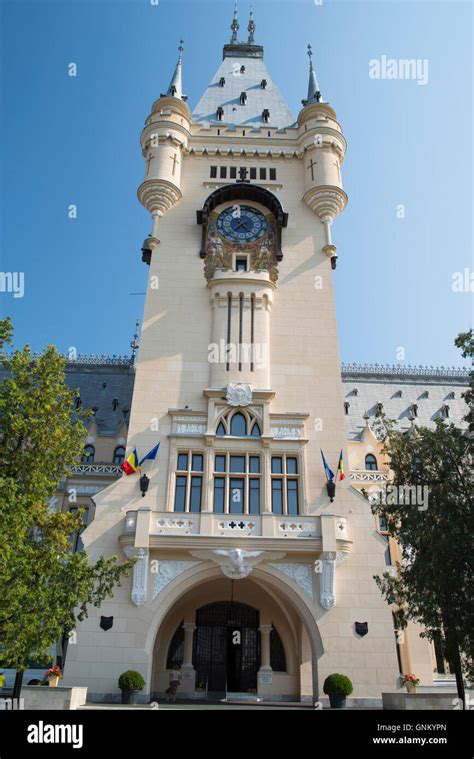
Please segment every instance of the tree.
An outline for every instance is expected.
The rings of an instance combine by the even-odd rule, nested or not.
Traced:
[[[388,603],[397,607],[397,619],[404,628],[409,618],[423,625],[430,641],[436,636],[442,643],[444,655],[456,677],[459,698],[465,703],[463,677],[463,671],[473,677],[474,635],[472,624],[474,613],[472,578],[474,522],[472,503],[472,465],[471,434],[444,420],[437,420],[434,429],[415,427],[408,433],[397,431],[393,422],[386,421],[387,429],[383,452],[388,455],[393,476],[393,486],[386,497],[372,506],[374,512],[381,514],[387,521],[389,534],[397,539],[401,549],[402,561],[397,565],[398,573],[394,577],[388,573],[374,578]]]
[[[51,345],[34,357],[28,345],[5,356],[3,346],[12,342],[13,329],[10,319],[0,320],[0,361],[5,374],[0,389],[0,596],[2,600],[0,615],[1,666],[23,672],[30,656],[45,663],[49,660],[48,649],[63,637],[68,635],[85,616],[90,605],[99,606],[128,572],[133,562],[119,564],[116,557],[101,558],[94,564],[90,563],[86,551],[71,551],[71,538],[82,528],[82,514],[51,512],[47,507],[58,488],[59,482],[80,459],[86,434],[84,423],[89,412],[73,411],[73,402],[78,393],[67,388],[64,371],[65,361]]]

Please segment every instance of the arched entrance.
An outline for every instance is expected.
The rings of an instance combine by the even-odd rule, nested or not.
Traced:
[[[245,693],[267,699],[287,700],[312,699],[317,675],[314,647],[320,645],[317,628],[311,636],[311,618],[307,629],[303,604],[300,612],[289,598],[280,579],[275,579],[275,588],[263,579],[272,579],[268,573],[254,571],[255,579],[247,578],[234,583],[209,567],[203,567],[202,573],[194,572],[174,590],[171,603],[162,603],[160,607],[160,621],[154,637],[151,682],[151,691],[154,699],[162,697],[167,687],[170,670],[177,665],[181,665],[182,681],[178,694],[178,698],[213,698],[226,693]]]

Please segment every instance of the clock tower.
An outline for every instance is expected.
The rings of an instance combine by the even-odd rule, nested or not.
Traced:
[[[319,700],[325,676],[338,671],[352,678],[355,698],[380,700],[381,690],[394,690],[398,669],[392,617],[372,577],[384,571],[384,542],[375,532],[370,506],[338,469],[335,493],[328,487],[321,449],[331,470],[348,459],[333,290],[337,258],[331,225],[347,203],[341,175],[347,144],[334,110],[321,93],[309,45],[309,89],[295,120],[265,65],[263,47],[255,42],[256,26],[252,15],[244,42],[235,11],[230,42],[224,45],[222,61],[193,112],[183,91],[183,41],[169,87],[153,104],[141,136],[144,176],[137,195],[151,216],[151,230],[141,249],[149,276],[128,438],[129,451],[136,447],[140,459],[159,442],[157,461],[144,461],[138,474],[123,477],[96,497],[96,517],[82,537],[91,556],[116,554],[136,558],[132,576],[100,610],[82,623],[69,652],[65,678],[88,687],[91,700],[118,700],[117,678],[124,669],[139,669],[147,682],[142,699],[163,696],[172,667],[181,666],[180,697],[221,698],[233,694],[246,699]],[[114,619],[106,633],[100,625],[101,614]],[[80,666],[88,661],[87,676]]]

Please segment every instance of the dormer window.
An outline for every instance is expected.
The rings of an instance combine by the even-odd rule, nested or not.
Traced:
[[[345,415],[349,415],[350,403],[347,401],[344,402]]]
[[[119,406],[119,402],[117,398],[115,396],[112,402],[112,408],[114,412],[118,407]]]
[[[441,410],[441,414],[443,418],[449,418],[449,410],[450,412],[449,406],[445,404],[445,405],[442,406]]]
[[[413,418],[416,418],[418,415],[418,405],[414,403],[411,407],[411,413]]]
[[[174,85],[170,87],[170,92],[171,96],[175,96],[175,95],[177,91],[176,85],[175,87]]]
[[[225,78],[223,77],[221,77],[219,81],[219,85],[220,87],[224,87],[225,85]]]
[[[243,91],[240,95],[240,104],[242,105],[246,105],[247,97],[247,93]]]
[[[378,416],[382,415],[383,411],[383,404],[380,402],[379,402],[376,404],[375,411],[376,416]]]
[[[266,89],[267,85],[267,81],[266,79],[262,79],[261,83],[261,87],[262,89]]]
[[[264,109],[262,113],[262,119],[264,123],[268,123],[270,118],[270,113],[269,109]]]
[[[224,114],[224,110],[222,106],[220,106],[217,108],[216,115],[217,120],[222,121],[223,119]]]
[[[245,73],[246,70],[245,65],[242,65],[240,69],[240,73],[242,74]]]

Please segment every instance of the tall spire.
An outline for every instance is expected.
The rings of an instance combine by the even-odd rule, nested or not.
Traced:
[[[309,57],[310,65],[309,77],[308,94],[306,101],[302,101],[305,106],[313,103],[317,103],[321,101],[321,93],[315,70],[313,66],[312,58],[313,54],[312,49],[310,44],[308,44],[308,51],[307,53]]]
[[[250,8],[250,18],[248,26],[249,37],[248,38],[248,44],[252,44],[251,45],[255,44],[254,36],[256,28],[256,25],[253,19],[253,10],[251,5]]]
[[[166,95],[176,97],[186,101],[186,96],[183,96],[182,87],[182,55],[184,48],[184,43],[181,38],[178,49],[179,55],[175,70],[168,89]]]
[[[237,16],[237,0],[235,0],[234,5],[234,15],[233,20],[231,25],[232,35],[231,40],[231,44],[238,44],[238,38],[237,34],[240,27]]]

